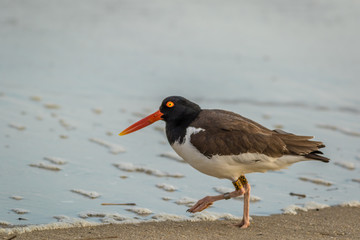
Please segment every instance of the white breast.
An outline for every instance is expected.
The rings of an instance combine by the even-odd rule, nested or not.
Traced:
[[[190,142],[191,135],[198,133],[205,130],[201,128],[188,127],[185,136],[184,141],[181,145],[179,141],[175,141],[172,147],[178,155],[182,157],[186,162],[199,171],[205,174],[219,178],[225,178],[234,181],[241,175],[253,172],[264,172],[270,170],[277,170],[285,168],[298,161],[307,160],[307,159],[301,156],[292,156],[288,155],[277,158],[270,157],[266,155],[257,153],[245,153],[237,155],[215,155],[209,158],[199,152]]]

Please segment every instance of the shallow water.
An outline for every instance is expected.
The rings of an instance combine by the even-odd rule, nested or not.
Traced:
[[[333,205],[352,200],[360,200],[359,182],[360,164],[360,107],[359,32],[354,30],[358,28],[360,4],[356,1],[348,1],[346,5],[337,1],[303,1],[298,3],[258,1],[254,2],[209,2],[177,1],[169,3],[154,1],[150,3],[137,1],[63,1],[59,2],[39,1],[1,1],[0,6],[0,130],[0,183],[0,220],[16,225],[37,224],[56,222],[55,216],[64,215],[72,218],[88,211],[116,213],[129,218],[150,219],[152,214],[146,216],[127,211],[132,206],[104,206],[100,203],[136,203],[136,207],[149,209],[154,214],[165,213],[189,216],[186,205],[176,204],[182,198],[198,199],[211,194],[218,194],[213,187],[233,187],[230,182],[203,175],[186,164],[159,155],[172,151],[161,128],[165,125],[159,122],[141,131],[121,137],[116,134],[146,114],[156,111],[162,99],[170,95],[181,95],[195,101],[204,108],[220,108],[237,112],[270,128],[282,128],[286,131],[304,135],[313,135],[327,145],[323,152],[333,161],[328,164],[314,161],[295,164],[289,169],[277,172],[248,174],[248,179],[253,187],[251,192],[262,200],[251,203],[250,215],[267,215],[275,213],[292,204],[302,206],[309,202]],[[239,217],[242,213],[242,202],[238,200],[216,202],[209,210],[216,213],[230,213]],[[169,177],[137,171],[123,171],[113,165],[128,163],[154,171],[183,177]],[[101,196],[94,198],[73,192],[73,189],[97,193]],[[316,184],[299,178],[325,180],[333,185]],[[59,170],[52,170],[28,166],[41,163]],[[166,191],[156,185],[172,185],[176,191]],[[60,164],[43,158],[56,157],[67,162]],[[306,198],[290,196],[290,192],[305,194]],[[27,214],[17,214],[12,209],[28,210]]]

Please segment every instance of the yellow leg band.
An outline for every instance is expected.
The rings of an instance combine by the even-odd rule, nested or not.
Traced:
[[[241,175],[236,181],[232,182],[236,190],[237,190],[241,189],[244,185],[248,184],[248,182],[244,175]]]
[[[241,175],[239,178],[240,181],[242,185],[244,185],[248,184],[248,182],[244,175]]]
[[[240,180],[240,178],[238,179],[237,180],[232,182],[236,190],[240,190],[243,186]]]

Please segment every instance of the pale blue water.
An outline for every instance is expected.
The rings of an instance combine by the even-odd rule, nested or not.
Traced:
[[[220,108],[237,112],[270,128],[282,125],[284,130],[298,134],[313,135],[326,144],[325,155],[332,159],[332,163],[311,162],[299,163],[284,171],[247,175],[253,187],[253,194],[260,197],[261,201],[251,204],[251,215],[266,215],[277,213],[290,204],[301,204],[311,201],[333,205],[352,200],[360,200],[360,184],[351,180],[359,178],[360,168],[360,106],[360,56],[360,34],[358,30],[360,4],[356,1],[304,1],[298,2],[261,0],[257,1],[150,1],[0,1],[0,220],[16,224],[34,224],[55,222],[54,215],[77,217],[79,213],[89,210],[115,212],[132,217],[137,216],[118,206],[100,206],[105,202],[133,202],[156,213],[163,212],[187,216],[186,207],[177,205],[173,201],[185,196],[197,199],[215,193],[212,188],[216,186],[232,187],[231,182],[205,176],[187,165],[157,156],[171,150],[164,135],[152,126],[130,135],[119,137],[118,133],[140,117],[136,113],[151,113],[157,109],[162,99],[170,95],[181,95],[197,102],[204,108]],[[164,171],[183,173],[185,178],[160,178],[140,173],[127,173],[115,168],[112,163],[128,162]],[[59,172],[33,168],[28,164],[44,162],[44,156],[57,156],[68,160]],[[242,215],[242,201],[217,201],[211,211]],[[107,149],[88,140],[98,138],[126,147],[126,152],[114,155]],[[101,198],[89,199],[69,191],[77,188],[101,193]],[[299,177],[319,178],[335,183],[330,187],[300,181]],[[159,183],[168,183],[177,187],[178,191],[169,193],[155,187]],[[317,126],[330,125],[349,131],[353,136]],[[333,162],[349,162],[355,165],[354,171],[339,167]],[[19,215],[12,212],[13,207],[30,210],[29,214]],[[65,119],[75,129],[67,130],[58,122]],[[46,109],[44,103],[57,103],[61,109]],[[290,196],[290,192],[307,194],[305,200]],[[9,127],[11,123],[23,125],[27,128],[22,131]],[[14,195],[24,196],[23,200],[17,201],[9,198]],[[31,95],[42,97],[40,102],[30,100]],[[93,108],[102,108],[102,114],[94,114]],[[174,200],[162,201],[163,196],[169,196]],[[62,139],[59,135],[66,135],[68,139]],[[18,221],[22,216],[28,221]]]

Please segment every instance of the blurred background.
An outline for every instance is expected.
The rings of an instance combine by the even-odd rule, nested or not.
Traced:
[[[158,156],[172,151],[162,130],[163,123],[121,138],[117,134],[131,123],[156,110],[164,97],[172,95],[180,95],[196,102],[204,108],[221,108],[236,112],[271,128],[279,128],[301,135],[314,135],[326,144],[325,155],[333,160],[328,164],[314,162],[300,163],[285,171],[249,175],[248,179],[254,186],[253,191],[261,200],[253,204],[250,214],[263,215],[278,213],[285,207],[292,204],[303,206],[310,201],[331,205],[339,204],[347,200],[359,200],[360,130],[359,118],[360,114],[360,60],[359,1],[312,0],[296,1],[275,0],[235,1],[171,1],[157,0],[149,1],[129,0],[125,1],[105,0],[70,1],[40,0],[26,1],[0,0],[0,7],[0,207],[0,220],[15,225],[53,222],[56,215],[76,217],[83,211],[102,211],[115,212],[131,218],[137,217],[122,207],[102,207],[101,202],[133,202],[156,213],[163,212],[185,216],[186,207],[175,204],[176,200],[186,196],[197,199],[209,194],[216,194],[212,187],[222,186],[231,188],[231,183],[200,174],[187,165]],[[125,172],[113,167],[114,163],[130,163],[163,171],[182,173],[184,178],[157,177],[135,172]],[[209,211],[218,212],[229,212],[237,216],[242,215],[242,204],[234,200],[216,203]],[[98,192],[102,197],[90,199],[70,191],[74,189]],[[177,187],[175,192],[167,192],[154,185],[164,183]],[[62,165],[42,159],[51,156],[63,159],[68,163]],[[58,167],[57,171],[36,168],[42,164]],[[325,182],[321,186],[301,179],[320,179]],[[290,196],[288,192],[298,192],[307,195],[302,199]],[[20,216],[14,210],[19,208],[29,212]],[[13,196],[21,196],[23,200],[14,200]],[[123,154],[120,145],[126,150]]]

